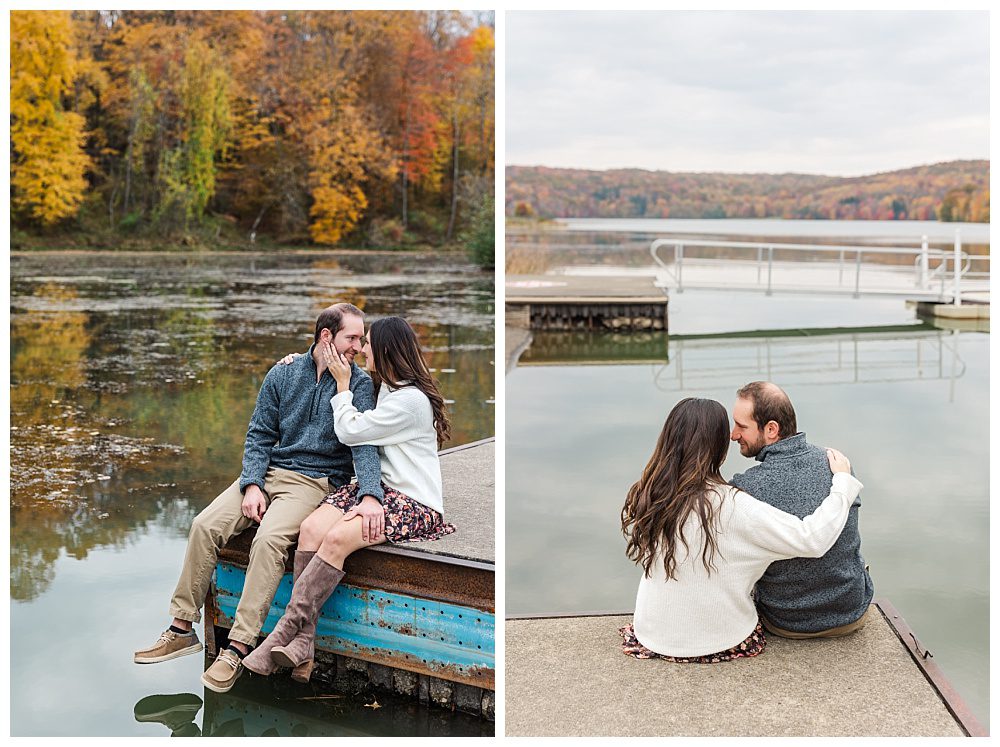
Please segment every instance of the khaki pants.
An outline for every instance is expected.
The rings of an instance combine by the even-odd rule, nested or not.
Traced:
[[[845,636],[861,629],[870,619],[874,605],[870,605],[863,615],[856,621],[845,625],[818,632],[804,633],[785,630],[776,626],[760,614],[760,619],[762,624],[767,631],[780,637],[795,639],[801,639],[835,637]]]
[[[297,538],[301,522],[315,510],[329,491],[328,478],[311,478],[289,470],[268,467],[264,489],[267,500],[267,508],[251,546],[245,582],[229,639],[254,646],[283,573],[289,547]],[[243,497],[237,480],[222,493],[194,519],[180,577],[171,602],[169,614],[179,619],[198,623],[220,549],[230,538],[251,526],[254,522],[241,514]]]

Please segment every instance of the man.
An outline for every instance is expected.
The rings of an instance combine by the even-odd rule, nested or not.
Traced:
[[[228,646],[202,676],[203,685],[216,692],[228,692],[242,671],[242,659],[254,646],[283,573],[288,549],[297,537],[300,524],[318,506],[327,493],[348,483],[356,469],[359,485],[359,502],[365,494],[383,502],[378,451],[375,446],[345,447],[336,438],[331,401],[337,387],[322,358],[320,344],[330,342],[352,365],[350,384],[355,406],[362,412],[374,408],[373,380],[353,362],[364,343],[364,313],[352,304],[340,303],[325,309],[317,319],[313,346],[289,365],[276,365],[268,372],[261,387],[246,436],[242,475],[194,519],[180,577],[169,608],[173,622],[152,647],[135,652],[135,663],[156,663],[203,650],[191,623],[198,622],[219,550],[230,538],[256,523],[260,525],[251,546],[243,592],[237,608]]]
[[[792,638],[834,637],[848,634],[859,629],[867,622],[873,591],[873,584],[861,555],[858,522],[859,496],[850,508],[846,525],[833,547],[821,558],[796,558],[772,563],[756,586],[757,607],[764,627],[776,635]],[[733,413],[734,426],[730,439],[738,442],[743,456],[756,458],[759,464],[731,479],[733,485],[758,499],[800,518],[810,515],[830,492],[831,474],[825,450],[808,443],[805,434],[797,430],[795,413],[787,394],[771,382],[752,382],[738,391]]]

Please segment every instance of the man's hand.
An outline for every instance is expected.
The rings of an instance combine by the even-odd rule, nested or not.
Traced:
[[[267,504],[265,496],[259,485],[251,484],[245,490],[241,508],[244,516],[258,523],[261,521],[264,514],[267,509]]]
[[[372,496],[366,495],[358,505],[344,515],[343,520],[348,521],[360,516],[362,523],[362,537],[364,541],[374,543],[384,538],[384,523],[385,519],[383,506]]]

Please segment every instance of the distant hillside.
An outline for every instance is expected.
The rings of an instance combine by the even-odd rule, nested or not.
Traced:
[[[596,218],[751,218],[892,220],[896,219],[989,222],[989,160],[969,160],[948,162],[852,178],[799,174],[680,173],[634,169],[599,171],[513,166],[506,168],[506,214],[522,216]]]

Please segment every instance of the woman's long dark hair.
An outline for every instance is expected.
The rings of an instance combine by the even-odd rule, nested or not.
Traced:
[[[715,567],[717,514],[710,493],[726,483],[719,472],[729,447],[729,428],[727,411],[718,401],[686,397],[671,410],[662,429],[653,453],[640,478],[630,489],[621,514],[622,531],[627,539],[627,556],[642,567],[648,578],[656,553],[662,548],[667,579],[675,577],[677,566],[676,555],[679,542],[689,551],[687,539],[683,535],[684,524],[691,512],[696,512],[701,522],[703,538],[702,560],[709,574]]]
[[[374,359],[372,374],[376,397],[383,382],[394,388],[413,385],[427,396],[432,406],[433,420],[439,448],[450,436],[450,423],[443,398],[429,372],[421,352],[415,332],[402,317],[387,317],[375,321],[370,325],[368,336]]]

